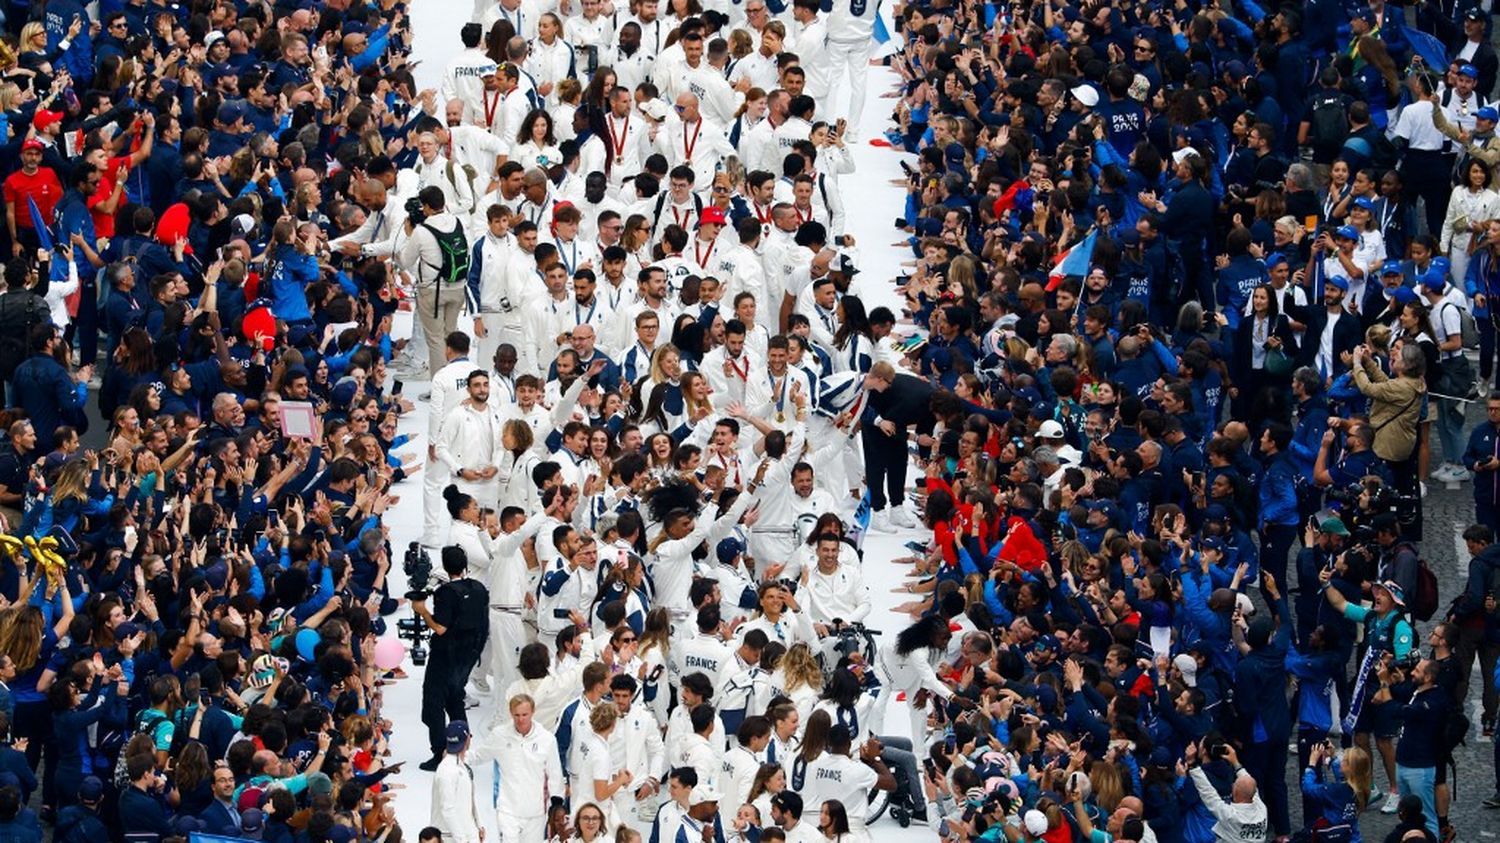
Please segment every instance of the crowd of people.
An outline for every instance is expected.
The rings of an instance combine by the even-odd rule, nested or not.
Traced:
[[[1494,385],[1500,262],[1500,157],[1492,17],[1475,0],[1175,3],[750,0],[474,0],[444,19],[462,41],[431,90],[416,83],[408,5],[394,0],[46,0],[0,5],[0,162],[6,215],[0,318],[0,841],[162,841],[207,835],[305,843],[481,843],[493,828],[505,843],[867,841],[914,821],[925,838],[1016,843],[1358,843],[1378,814],[1395,815],[1391,843],[1452,843],[1457,747],[1495,734],[1500,643],[1500,395]],[[1464,583],[1440,583],[1422,551],[1428,485],[1473,489]],[[905,154],[904,208],[859,208],[855,143]],[[897,278],[862,259],[850,220],[891,213],[906,261]],[[430,758],[404,771],[391,744],[420,714]],[[397,822],[401,787],[431,789],[430,823]],[[401,496],[420,500],[420,536],[394,537],[388,515]],[[872,588],[904,593],[896,624],[872,615]],[[386,705],[386,688],[420,683],[420,713]],[[900,89],[867,96],[873,55]],[[871,536],[912,555],[866,562]]]

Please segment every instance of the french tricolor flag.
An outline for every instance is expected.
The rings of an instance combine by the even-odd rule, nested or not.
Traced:
[[[1087,275],[1098,234],[1096,229],[1087,234],[1083,240],[1058,255],[1053,268],[1049,273],[1047,291],[1054,291],[1066,276],[1082,276]]]
[[[904,45],[904,37],[897,31],[892,10],[892,4],[881,2],[877,7],[877,13],[873,28],[873,41],[877,44],[870,58],[877,59],[896,54]]]

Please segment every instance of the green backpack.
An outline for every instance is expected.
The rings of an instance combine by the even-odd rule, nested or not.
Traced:
[[[467,284],[470,261],[469,247],[462,222],[458,223],[451,232],[442,232],[425,222],[419,224],[433,234],[442,254],[442,262],[438,267],[438,282],[440,286],[455,284]]]

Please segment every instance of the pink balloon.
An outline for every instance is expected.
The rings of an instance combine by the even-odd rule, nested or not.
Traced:
[[[398,638],[390,637],[378,640],[374,649],[374,663],[380,670],[391,670],[401,665],[406,655],[406,648]]]

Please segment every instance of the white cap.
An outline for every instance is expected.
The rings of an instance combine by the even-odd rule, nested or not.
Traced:
[[[1065,434],[1064,430],[1058,421],[1050,419],[1042,422],[1038,429],[1037,434],[1038,438],[1051,439],[1056,439],[1063,438]]]
[[[640,106],[640,110],[647,116],[656,121],[661,121],[666,119],[668,112],[667,105],[662,101],[658,99],[652,99],[644,103]]]
[[[1027,833],[1033,836],[1039,837],[1046,833],[1049,827],[1049,823],[1045,814],[1038,810],[1033,809],[1027,811],[1023,817],[1023,824]]]
[[[217,42],[227,37],[221,32],[216,30],[210,32],[205,35],[203,41],[205,49],[210,48]]]
[[[721,801],[721,794],[710,785],[706,784],[698,784],[692,789],[689,799],[689,805],[695,805]]]
[[[1099,95],[1097,90],[1091,86],[1085,84],[1073,87],[1070,92],[1074,97],[1085,106],[1091,108],[1097,105],[1099,101]]]
[[[231,232],[234,236],[241,237],[246,236],[254,230],[255,226],[255,218],[249,214],[242,214],[237,215],[231,219]]]
[[[1177,150],[1171,154],[1174,164],[1181,164],[1187,157],[1197,157],[1199,154],[1197,150],[1191,146],[1187,146]]]
[[[1196,681],[1197,663],[1195,659],[1192,655],[1185,653],[1181,653],[1173,658],[1172,663],[1181,673],[1185,682],[1188,687],[1196,687]]]
[[[1236,594],[1236,603],[1237,607],[1243,616],[1248,617],[1256,614],[1256,608],[1248,596],[1243,593]]]

